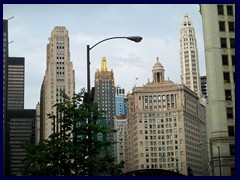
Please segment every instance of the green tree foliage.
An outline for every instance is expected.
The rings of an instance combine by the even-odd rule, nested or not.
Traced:
[[[110,175],[112,176],[121,174],[124,162],[117,164],[115,159],[109,151],[113,145],[115,143],[110,141],[106,138],[116,131],[115,130],[100,124],[98,122],[101,117],[101,113],[96,104],[84,101],[84,90],[78,94],[74,94],[72,98],[68,97],[65,93],[62,92],[62,102],[55,104],[57,111],[57,115],[48,115],[53,121],[57,121],[59,125],[59,131],[54,133],[47,139],[40,141],[38,145],[27,144],[23,145],[27,152],[27,157],[24,161],[25,167],[23,171],[23,175],[68,176],[77,176]],[[97,138],[99,133],[102,135],[102,139]]]

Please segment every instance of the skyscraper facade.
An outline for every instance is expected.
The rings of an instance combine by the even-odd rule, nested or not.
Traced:
[[[206,71],[208,86],[208,103],[210,134],[210,139],[208,143],[210,143],[210,151],[212,166],[212,175],[218,176],[219,175],[229,176],[235,174],[235,4],[200,4],[200,11],[202,18],[203,34],[205,51]]]
[[[69,38],[67,29],[63,26],[56,26],[52,31],[47,46],[46,67],[45,74],[41,88],[40,110],[41,114],[40,116],[41,120],[41,138],[48,138],[51,133],[59,130],[55,128],[60,126],[55,125],[53,121],[47,117],[47,114],[56,114],[56,109],[53,105],[62,101],[61,91],[64,91],[67,95],[71,97],[75,92],[75,73],[73,69],[73,65],[70,59],[70,51]]]
[[[25,59],[22,57],[9,57],[8,60],[8,82],[7,89],[8,93],[7,102],[8,100],[7,107],[9,109],[24,109],[24,85],[25,63]]]
[[[96,70],[95,75],[95,89],[94,102],[98,104],[99,109],[104,111],[103,116],[106,117],[106,125],[113,128],[113,119],[115,115],[115,90],[114,75],[113,70],[108,71],[107,68],[107,62],[105,57],[102,58],[101,67],[101,71],[98,69]]]
[[[5,151],[6,145],[6,136],[7,138],[6,130],[7,126],[6,121],[7,103],[7,69],[8,51],[8,20],[3,20],[3,88],[3,101],[2,99],[3,107],[3,115],[2,113],[3,121],[3,128],[4,126],[3,133],[3,156],[4,166],[3,164],[4,170],[4,175],[6,174],[6,170],[7,160],[5,159],[6,155],[6,149]]]
[[[118,142],[114,144],[114,157],[118,158],[117,159],[117,163],[121,163],[119,162],[124,161],[125,157],[124,158],[125,145],[124,132],[126,128],[127,124],[127,120],[126,115],[122,115],[120,116],[115,116],[114,119],[114,129],[118,130],[117,131],[114,135],[114,142]]]
[[[180,50],[181,70],[181,77],[182,83],[200,96],[201,94],[200,78],[199,71],[198,53],[197,44],[195,33],[195,30],[192,22],[188,15],[186,14],[183,19],[181,24],[180,33]]]
[[[142,87],[134,87],[132,93],[127,95],[128,103],[128,124],[125,136],[125,172],[141,169],[163,169],[178,172],[187,176],[187,170],[189,166],[192,170],[194,175],[203,175],[202,167],[201,152],[199,143],[200,139],[199,117],[198,110],[198,95],[182,84],[176,84],[169,80],[165,80],[164,75],[164,69],[157,57],[157,61],[153,67],[153,81],[148,83]]]
[[[125,92],[125,89],[118,86],[116,88],[115,98],[116,116],[127,115],[127,104]]]
[[[22,175],[22,171],[24,166],[24,162],[23,161],[26,157],[26,151],[22,146],[24,141],[25,142],[35,144],[35,126],[36,110],[34,109],[10,109],[7,114],[8,114],[7,120],[8,124],[7,130],[8,134],[7,139],[7,152],[6,159],[8,163],[7,162],[6,169],[6,174],[4,175],[17,176]]]

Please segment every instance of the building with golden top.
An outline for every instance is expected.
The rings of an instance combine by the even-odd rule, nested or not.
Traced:
[[[115,114],[115,91],[114,74],[112,68],[109,72],[107,69],[107,62],[105,57],[102,58],[101,67],[101,71],[98,69],[96,70],[95,75],[95,85],[94,102],[98,104],[99,109],[105,111],[103,115],[106,117],[106,121],[107,125],[113,128],[113,121]]]
[[[128,103],[128,124],[127,129],[125,132],[125,172],[127,172],[142,169],[163,169],[178,172],[187,176],[187,170],[189,166],[193,170],[193,175],[202,175],[201,152],[199,143],[200,141],[199,115],[198,108],[198,95],[182,84],[176,84],[169,80],[165,80],[164,75],[164,69],[157,57],[157,61],[153,67],[152,73],[153,75],[153,80],[142,87],[134,87],[132,93],[127,95]]]

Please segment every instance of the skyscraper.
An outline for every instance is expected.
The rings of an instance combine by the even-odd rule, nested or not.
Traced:
[[[8,93],[7,102],[8,100],[7,107],[9,109],[24,109],[24,85],[25,63],[25,59],[22,57],[9,57],[8,60],[8,86],[7,84],[8,90],[7,88]]]
[[[23,142],[27,142],[30,143],[35,144],[35,128],[36,110],[34,109],[10,109],[12,110],[8,110],[8,115],[7,119],[8,123],[7,133],[8,131],[7,148],[7,154],[6,159],[8,163],[7,162],[6,169],[6,174],[4,175],[8,175],[15,176],[22,175],[22,171],[24,166],[23,160],[26,158],[26,151],[22,146]]]
[[[52,31],[47,46],[46,67],[45,74],[41,88],[40,110],[41,114],[40,116],[41,120],[41,138],[48,138],[51,133],[59,130],[53,127],[61,127],[53,124],[55,123],[50,119],[47,116],[48,113],[52,114],[56,114],[56,108],[52,107],[55,104],[62,101],[62,98],[60,94],[63,90],[70,98],[75,92],[75,73],[73,69],[73,65],[70,59],[70,50],[68,32],[66,28],[62,26],[56,26]]]
[[[127,102],[125,93],[125,89],[122,88],[118,86],[116,88],[115,98],[115,102],[116,116],[127,115]]]
[[[6,121],[7,103],[7,69],[8,51],[8,20],[3,20],[3,101],[2,99],[3,105],[3,128],[4,126],[3,133],[3,156],[4,166],[3,164],[4,170],[4,175],[6,174],[6,170],[7,160],[5,159],[6,157],[6,153],[7,153],[5,149],[6,149],[6,139],[7,135],[6,130],[7,126]]]
[[[94,102],[98,104],[99,109],[104,111],[106,112],[102,115],[106,117],[107,126],[113,128],[113,119],[115,115],[115,92],[114,75],[113,70],[108,71],[107,68],[107,62],[105,57],[102,58],[101,67],[101,71],[99,71],[99,69],[96,70],[95,75],[95,89]]]
[[[125,172],[141,169],[162,169],[174,171],[187,175],[187,170],[189,166],[193,170],[193,175],[203,175],[202,167],[201,152],[199,143],[200,139],[199,117],[198,110],[198,95],[182,84],[176,84],[169,80],[165,80],[164,75],[164,69],[157,57],[157,61],[153,67],[153,81],[148,83],[142,87],[134,87],[132,93],[127,95],[128,101],[128,121],[127,130],[125,134]]]
[[[119,163],[125,159],[124,157],[125,145],[124,132],[127,125],[127,119],[125,115],[121,115],[123,116],[115,116],[114,119],[114,129],[118,130],[117,131],[114,135],[114,142],[118,142],[114,144],[114,155],[117,159],[117,163]]]
[[[235,174],[235,4],[200,4],[200,12],[202,17],[203,33],[205,52],[206,72],[208,87],[208,103],[210,134],[210,151],[212,166],[212,174],[216,176],[220,175],[229,176]]]
[[[181,70],[181,77],[182,83],[200,96],[201,94],[200,78],[199,71],[198,53],[197,44],[195,33],[195,30],[192,22],[188,15],[186,14],[183,19],[182,22],[180,30],[180,50]]]

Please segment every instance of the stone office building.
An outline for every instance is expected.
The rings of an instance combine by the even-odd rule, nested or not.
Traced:
[[[200,144],[200,134],[198,106],[198,95],[184,85],[176,84],[169,80],[165,80],[164,75],[164,69],[157,57],[157,61],[153,67],[153,81],[148,83],[142,87],[134,87],[132,93],[127,95],[128,103],[128,124],[125,136],[125,172],[135,171],[141,169],[161,169],[173,171],[186,175],[188,167],[192,169],[194,175],[202,175],[202,166]]]

